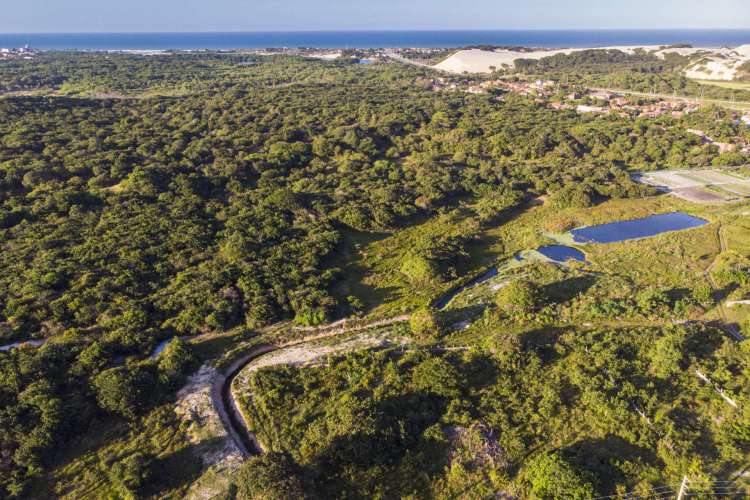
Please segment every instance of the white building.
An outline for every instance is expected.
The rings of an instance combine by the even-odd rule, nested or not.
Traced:
[[[594,106],[582,105],[578,105],[576,109],[578,113],[604,113],[607,111],[604,107]]]

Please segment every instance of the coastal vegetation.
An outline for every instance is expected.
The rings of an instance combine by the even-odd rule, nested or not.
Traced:
[[[730,82],[721,82],[717,85],[707,85],[685,76],[682,71],[690,62],[692,58],[674,53],[667,53],[661,58],[639,49],[633,54],[628,54],[619,50],[592,49],[565,54],[558,54],[538,60],[517,59],[515,63],[515,69],[522,73],[586,86],[627,90],[654,94],[688,96],[730,101],[731,100],[750,102],[750,91],[742,84]]]
[[[272,452],[226,474],[226,496],[261,498],[309,495],[446,497],[501,491],[544,497],[645,490],[689,473],[696,478],[725,478],[749,453],[744,405],[733,411],[692,373],[699,368],[736,397],[747,380],[746,349],[722,335],[714,302],[747,294],[750,249],[743,212],[666,199],[631,177],[636,171],[710,166],[726,157],[686,129],[698,126],[726,141],[745,133],[723,110],[708,109],[684,118],[628,119],[556,111],[529,97],[432,92],[427,69],[391,64],[358,65],[352,61],[318,61],[295,56],[205,53],[160,55],[52,53],[0,65],[0,118],[0,344],[32,340],[45,341],[0,353],[0,497],[183,497],[204,471],[203,458],[220,445],[194,446],[195,433],[173,403],[186,378],[231,352],[271,339],[277,342],[348,315],[364,320],[410,316],[407,347],[351,353],[322,366],[268,368],[250,378],[255,430]],[[477,274],[574,227],[685,209],[708,219],[710,225],[651,241],[585,248],[591,269],[534,262],[500,275],[513,282],[471,302],[460,296],[443,311],[435,303]],[[725,227],[729,249],[716,238],[717,226]],[[721,289],[706,288],[707,272]],[[177,336],[159,354],[157,344]],[[544,481],[550,470],[560,483]]]

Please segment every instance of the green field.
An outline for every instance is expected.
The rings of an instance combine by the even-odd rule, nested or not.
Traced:
[[[725,81],[701,80],[694,80],[698,83],[702,85],[707,85],[719,87],[728,89],[741,90],[750,90],[750,83],[743,82]]]

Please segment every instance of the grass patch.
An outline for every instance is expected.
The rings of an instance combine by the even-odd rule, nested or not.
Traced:
[[[712,86],[729,89],[738,90],[750,90],[750,83],[730,81],[699,80],[694,80],[698,83],[702,85]]]

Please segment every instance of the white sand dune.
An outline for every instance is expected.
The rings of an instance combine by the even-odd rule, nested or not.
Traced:
[[[722,80],[729,81],[733,80],[738,76],[739,68],[744,64],[750,60],[750,43],[733,49],[723,48],[707,52],[704,56],[687,68],[684,73],[688,78],[714,80]]]
[[[512,67],[516,59],[526,59],[537,60],[559,54],[569,54],[590,49],[584,48],[541,50],[527,52],[508,50],[504,49],[492,51],[477,49],[460,50],[434,67],[449,72],[461,73],[465,71],[472,73],[490,73],[490,65],[499,69],[505,66]],[[661,46],[612,46],[610,47],[600,47],[596,49],[617,50],[631,54],[639,48],[649,51],[657,51]]]
[[[561,53],[568,54],[574,52],[574,49],[566,50],[538,51],[532,52],[522,52],[507,50],[488,51],[477,49],[460,50],[434,67],[442,70],[457,73],[469,72],[470,73],[489,73],[492,66],[498,69],[505,67],[513,67],[515,59],[531,59],[538,60],[544,57],[552,56]]]
[[[307,54],[306,57],[315,59],[326,60],[335,60],[341,58],[342,56],[341,52],[336,52],[332,53],[315,53]]]
[[[685,73],[689,78],[704,79],[731,80],[735,78],[739,67],[750,59],[750,44],[733,49],[723,48],[719,49],[701,48],[673,48],[663,49],[659,46],[619,46],[599,47],[595,49],[619,50],[632,55],[637,49],[642,49],[664,59],[667,54],[674,53],[684,56],[705,56],[686,69]],[[572,49],[542,50],[526,52],[501,49],[493,51],[474,49],[460,50],[434,67],[438,69],[454,73],[490,73],[493,66],[498,69],[507,68],[512,68],[516,59],[527,59],[538,60],[558,54],[568,54],[590,49],[582,48]]]

